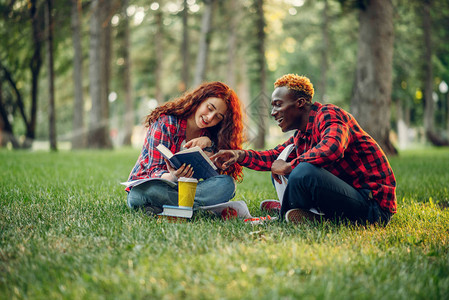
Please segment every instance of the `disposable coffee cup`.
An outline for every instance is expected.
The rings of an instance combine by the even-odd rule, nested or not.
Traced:
[[[193,178],[180,177],[178,180],[178,206],[183,207],[193,207],[195,196],[196,189],[198,181],[197,179]]]

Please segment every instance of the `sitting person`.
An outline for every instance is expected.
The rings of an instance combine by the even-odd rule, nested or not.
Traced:
[[[324,214],[324,218],[344,218],[354,222],[387,224],[396,210],[395,177],[385,154],[372,137],[363,130],[351,114],[332,104],[311,103],[314,91],[311,81],[306,77],[289,74],[281,77],[275,83],[271,102],[272,108],[271,115],[276,121],[283,132],[295,130],[294,135],[285,142],[270,150],[263,151],[245,150],[221,150],[211,157],[223,170],[236,163],[255,170],[271,171],[274,180],[280,182],[279,175],[288,176],[288,181],[281,205],[277,202],[264,202],[268,206],[277,206],[282,217],[291,222],[298,223],[306,219],[317,219],[317,215],[309,211],[313,209]],[[294,144],[294,149],[287,161],[276,159],[282,150],[290,144]]]
[[[174,182],[180,177],[192,177],[193,169],[189,166],[183,165],[176,171],[155,147],[162,144],[175,153],[180,151],[182,147],[188,148],[198,146],[211,155],[218,149],[241,149],[243,138],[243,126],[240,102],[235,92],[226,85],[220,82],[203,83],[194,90],[173,101],[164,104],[158,107],[147,116],[145,123],[149,127],[141,153],[129,176],[128,181],[147,178],[159,178]],[[127,203],[130,208],[144,208],[148,214],[156,214],[162,211],[162,205],[178,205],[178,190],[176,184],[171,184],[162,180],[147,181],[137,186],[125,188],[128,193]],[[233,198],[235,193],[235,179],[239,180],[243,177],[241,165],[236,164],[216,176],[198,182],[194,203],[194,207],[211,205],[226,202]]]

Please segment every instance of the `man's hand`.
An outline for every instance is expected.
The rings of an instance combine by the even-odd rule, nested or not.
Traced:
[[[221,169],[225,170],[226,169],[230,166],[235,163],[240,162],[243,160],[244,152],[241,150],[221,150],[209,158]]]
[[[280,178],[279,179],[279,175],[287,175],[291,173],[292,172],[292,168],[290,164],[291,163],[286,162],[283,160],[275,160],[273,163],[271,168],[272,176],[277,182],[281,184],[282,182]]]
[[[212,145],[212,142],[209,137],[205,136],[201,136],[203,137],[200,137],[192,139],[184,145],[184,148],[190,148],[195,146],[199,146],[202,150],[203,149]]]

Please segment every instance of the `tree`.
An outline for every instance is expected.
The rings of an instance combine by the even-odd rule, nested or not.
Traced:
[[[394,34],[393,27],[393,6],[391,0],[370,0],[369,2],[363,1],[357,1],[360,6],[359,25],[359,34],[356,76],[353,95],[351,101],[351,111],[362,126],[379,144],[387,154],[397,154],[397,151],[391,142],[389,137],[390,131],[390,112],[392,81],[392,67]]]
[[[239,16],[238,15],[239,9],[237,8],[238,2],[235,0],[231,0],[227,2],[228,6],[227,8],[228,16],[228,20],[229,18],[228,27],[229,34],[228,41],[228,58],[226,80],[227,84],[233,88],[235,88],[236,82],[236,66],[237,44],[237,28],[238,20]]]
[[[7,144],[8,140],[11,142],[14,149],[17,149],[21,147],[19,142],[16,138],[13,132],[13,126],[9,120],[9,116],[13,113],[7,109],[10,108],[11,111],[13,106],[11,102],[9,106],[3,99],[3,83],[5,82],[9,83],[10,87],[14,91],[16,95],[17,103],[22,105],[18,107],[23,109],[20,111],[24,113],[23,106],[22,97],[20,92],[17,87],[17,86],[10,73],[0,62],[0,110],[0,114],[3,125],[2,126],[3,133],[2,136],[2,146]],[[26,115],[22,114],[25,124],[27,123]]]
[[[109,6],[108,1],[92,0],[91,5],[90,34],[90,45],[89,56],[90,60],[89,69],[91,105],[89,134],[88,141],[88,146],[94,148],[111,148],[112,144],[109,136],[108,115],[109,111],[108,106],[108,84],[109,74],[107,74],[109,67],[110,51],[106,48],[110,47],[110,37],[108,38],[109,31],[105,29],[109,27],[109,21],[106,19],[109,18]]]
[[[181,82],[181,86],[180,90],[185,92],[189,86],[190,69],[189,66],[190,62],[189,47],[189,39],[188,20],[189,8],[187,0],[184,0],[183,4],[182,19],[182,38],[181,53],[182,61]]]
[[[100,147],[108,148],[112,148],[112,142],[109,133],[109,98],[110,88],[111,66],[112,49],[111,28],[111,20],[113,13],[111,5],[111,1],[100,1],[100,16],[101,20],[100,27],[100,41],[101,63],[101,83],[100,87],[101,93],[101,107],[102,123],[104,127],[103,134],[104,132],[104,144]]]
[[[47,40],[47,54],[48,74],[49,104],[49,134],[50,148],[53,152],[57,150],[56,125],[55,101],[54,74],[54,62],[53,39],[54,24],[53,17],[53,0],[46,0],[46,12],[45,16],[46,18]]]
[[[212,17],[214,8],[215,0],[204,0],[205,7],[202,19],[200,40],[199,44],[199,48],[197,56],[195,77],[194,78],[194,86],[199,86],[205,78],[209,48],[211,36],[212,24]]]
[[[124,0],[122,4],[122,21],[120,27],[120,36],[122,39],[121,54],[123,58],[123,72],[121,77],[123,78],[123,87],[125,95],[125,109],[124,126],[124,130],[123,145],[131,145],[131,139],[133,131],[134,123],[134,103],[132,95],[131,72],[130,47],[130,36],[129,19],[128,15],[126,11],[129,4],[129,0]]]
[[[2,100],[0,104],[0,110],[7,116],[3,121],[5,129],[9,131],[10,140],[13,141],[13,147],[30,148],[35,138],[37,115],[39,83],[39,76],[42,64],[42,59],[41,50],[44,38],[43,29],[43,13],[42,6],[39,7],[37,1],[29,1],[26,6],[22,3],[18,4],[13,1],[8,4],[0,4],[0,10],[2,19],[2,23],[0,27],[0,37],[2,41],[0,48],[0,74],[2,82],[8,83],[2,86],[4,93],[7,97]],[[9,117],[13,118],[17,109],[24,124],[24,131],[25,138],[22,144],[19,144],[13,133],[13,123],[9,121]],[[22,95],[31,91],[31,96],[29,101]],[[29,114],[26,112],[29,106]],[[26,73],[29,69],[30,74]]]
[[[424,95],[425,105],[424,112],[424,128],[427,139],[434,145],[438,146],[449,145],[449,142],[436,133],[435,126],[435,110],[433,96],[434,77],[432,57],[433,55],[432,30],[431,9],[433,0],[426,0],[422,2],[422,14],[423,36],[424,53],[423,58],[424,63],[423,65],[424,69],[423,73]]]
[[[330,21],[328,0],[323,0],[324,4],[322,15],[322,22],[321,26],[322,34],[322,38],[321,61],[321,76],[318,87],[318,91],[320,91],[321,98],[321,102],[324,103],[326,102],[327,77],[329,61],[328,54],[330,44],[329,29],[329,23]]]
[[[71,15],[71,22],[72,40],[74,52],[73,63],[73,72],[74,96],[72,135],[72,149],[77,149],[84,148],[86,143],[86,139],[84,127],[84,103],[82,79],[83,70],[82,65],[83,60],[82,56],[81,39],[81,30],[80,15],[82,11],[81,0],[71,0],[72,4]]]
[[[162,88],[163,72],[163,48],[164,50],[163,41],[163,14],[161,6],[156,12],[155,18],[156,20],[156,32],[154,45],[155,45],[156,62],[155,77],[155,97],[158,103],[163,103],[164,99]]]
[[[265,32],[265,19],[263,5],[264,7],[264,0],[254,0],[255,13],[255,23],[256,37],[254,46],[255,56],[255,60],[253,74],[253,80],[254,90],[256,94],[257,112],[257,134],[254,141],[254,148],[265,148],[265,139],[268,116],[268,99],[266,91],[266,71],[265,48],[265,41],[266,37]]]
[[[42,18],[37,5],[37,0],[31,0],[29,4],[30,10],[30,15],[32,26],[33,54],[30,64],[30,68],[32,77],[31,90],[31,112],[29,122],[26,122],[26,132],[24,144],[24,148],[30,148],[35,137],[37,114],[38,95],[39,83],[39,75],[42,64],[42,57],[41,52],[43,41],[42,22]],[[25,116],[24,109],[21,105],[22,116]]]
[[[10,141],[14,149],[16,149],[20,147],[19,143],[13,133],[13,129],[11,124],[8,118],[9,113],[6,108],[7,107],[4,102],[3,97],[3,83],[4,81],[0,71],[0,147],[4,147]]]

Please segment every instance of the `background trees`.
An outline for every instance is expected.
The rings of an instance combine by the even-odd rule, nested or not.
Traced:
[[[390,115],[392,80],[392,70],[394,38],[393,15],[393,6],[391,0],[372,0],[367,2],[358,0],[356,4],[359,8],[359,30],[357,64],[355,75],[355,80],[351,102],[351,111],[364,129],[376,140],[386,153],[395,155],[396,151],[390,140]]]
[[[350,1],[346,0],[247,0],[243,1],[181,0],[148,1],[138,0],[74,0],[67,2],[42,0],[24,1],[4,0],[0,5],[0,111],[1,145],[9,145],[15,148],[32,146],[33,141],[49,140],[50,128],[49,120],[51,92],[50,83],[54,82],[54,107],[57,123],[57,141],[75,148],[91,147],[102,148],[131,144],[132,134],[150,109],[159,103],[173,98],[204,80],[222,80],[233,86],[241,98],[248,116],[246,120],[248,141],[257,147],[272,146],[277,140],[270,133],[269,98],[274,80],[285,73],[296,73],[310,77],[316,88],[315,100],[337,104],[353,112],[364,128],[373,135],[387,152],[394,153],[396,148],[427,140],[432,143],[445,144],[449,133],[449,99],[447,89],[449,78],[449,46],[443,41],[448,40],[449,4],[442,0],[411,1],[399,0]],[[50,37],[45,26],[45,12],[48,2],[54,6],[49,15],[53,20],[54,79],[51,79],[51,68],[41,68],[48,65],[47,42]]]
[[[84,101],[82,76],[83,74],[83,53],[81,43],[82,36],[81,33],[81,27],[80,16],[82,11],[81,0],[71,0],[71,25],[73,49],[73,85],[74,95],[72,136],[71,140],[72,148],[75,149],[83,148],[86,144],[85,128],[84,121]]]

